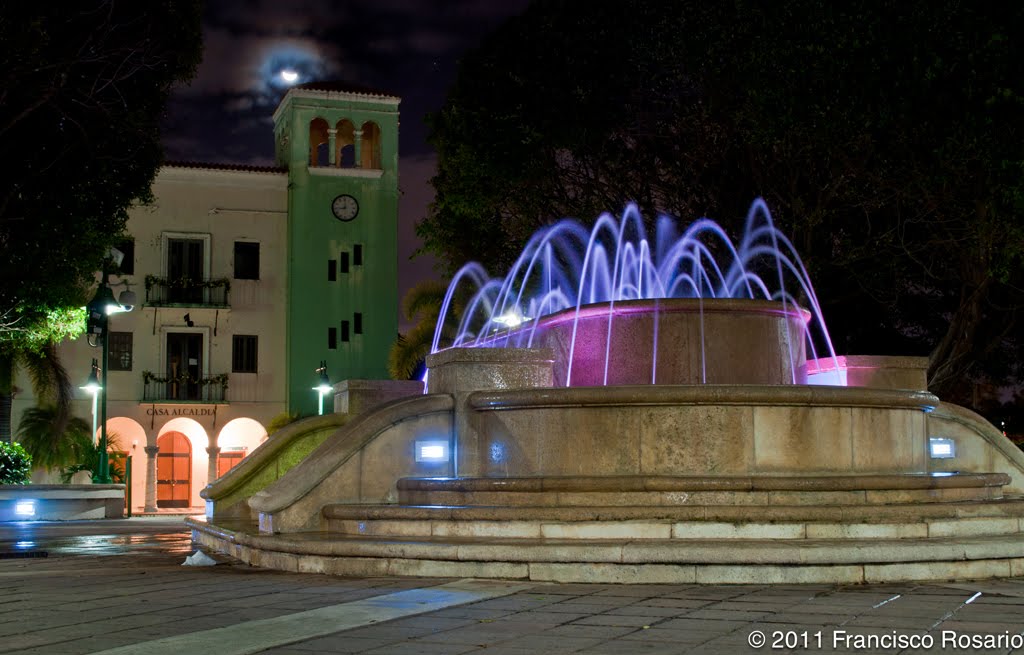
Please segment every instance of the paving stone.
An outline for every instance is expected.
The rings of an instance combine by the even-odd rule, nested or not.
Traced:
[[[392,640],[370,639],[353,637],[349,635],[331,635],[331,636],[288,645],[287,648],[303,655],[310,655],[310,653],[362,653],[383,646],[396,643]],[[400,643],[404,643],[403,639]]]
[[[745,641],[751,631],[822,631],[828,646],[834,629],[860,634],[883,634],[912,628],[979,633],[1024,630],[1024,579],[932,584],[914,583],[851,585],[810,584],[694,585],[535,584],[523,591],[498,598],[374,624],[300,642],[269,646],[264,652],[279,655],[326,653],[392,653],[516,655],[573,652],[607,655],[751,652]],[[440,584],[451,580],[412,578],[344,578],[318,574],[285,573],[229,563],[204,569],[181,567],[181,553],[163,556],[135,553],[79,555],[18,562],[0,561],[0,653],[36,653],[76,655],[224,626],[244,626],[252,622]],[[808,652],[850,652],[825,648]]]
[[[476,652],[482,649],[478,647],[464,644],[456,644],[425,642],[413,640],[402,643],[383,646],[366,651],[366,655],[460,655],[464,653]]]

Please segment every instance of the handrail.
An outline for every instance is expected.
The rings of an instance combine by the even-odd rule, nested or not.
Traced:
[[[452,412],[454,408],[454,399],[448,394],[432,394],[399,399],[382,405],[356,417],[323,443],[301,462],[269,487],[254,494],[248,501],[251,509],[264,513],[274,513],[290,506],[304,497],[384,430],[403,421],[431,414]]]
[[[217,500],[227,496],[246,483],[266,466],[275,462],[278,456],[282,452],[297,438],[316,430],[339,428],[349,420],[348,414],[327,414],[322,416],[313,416],[290,423],[276,432],[244,458],[234,467],[200,491],[200,496],[208,500]]]
[[[1004,456],[1017,468],[1024,474],[1024,452],[1014,444],[993,425],[982,416],[964,407],[950,403],[943,402],[939,404],[930,416],[941,421],[949,421],[965,428],[976,434],[997,450]]]

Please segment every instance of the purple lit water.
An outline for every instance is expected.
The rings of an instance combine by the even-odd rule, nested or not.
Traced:
[[[607,302],[609,317],[607,347],[612,348],[611,334],[616,302],[673,298],[758,299],[781,302],[784,309],[802,306],[812,314],[806,330],[806,346],[813,359],[835,356],[819,303],[802,260],[789,239],[778,230],[764,201],[758,198],[749,209],[738,246],[717,222],[703,217],[681,230],[675,220],[665,215],[657,220],[654,239],[649,239],[637,206],[630,203],[619,218],[606,213],[599,217],[591,230],[568,218],[534,233],[505,277],[493,279],[478,262],[465,265],[454,276],[445,295],[431,350],[451,347],[531,347],[539,318],[574,308],[578,319],[581,306]],[[572,355],[576,346],[576,325],[574,321],[566,383],[572,384]],[[443,326],[457,325],[453,342],[441,344]],[[454,316],[453,298],[469,297],[461,316]],[[658,333],[656,320],[651,378],[654,383]],[[609,356],[606,352],[604,381],[607,385]]]

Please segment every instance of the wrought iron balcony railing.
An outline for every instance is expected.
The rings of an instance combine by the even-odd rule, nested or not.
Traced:
[[[151,275],[147,275],[145,279],[146,305],[153,306],[196,306],[229,307],[230,280],[226,278],[205,279],[175,278],[164,278]]]
[[[228,377],[226,373],[195,378],[187,374],[181,374],[171,377],[159,377],[148,371],[143,371],[144,390],[143,395],[143,402],[195,402],[218,403],[226,402],[226,393],[228,386]]]

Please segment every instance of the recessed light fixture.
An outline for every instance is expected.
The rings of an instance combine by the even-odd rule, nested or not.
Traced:
[[[929,454],[932,459],[956,458],[955,446],[955,442],[949,438],[930,437],[929,440]]]
[[[426,440],[415,442],[415,462],[446,462],[449,458],[449,443],[445,440]]]

